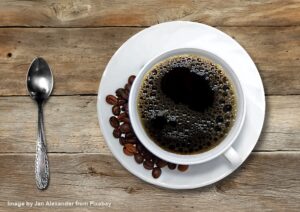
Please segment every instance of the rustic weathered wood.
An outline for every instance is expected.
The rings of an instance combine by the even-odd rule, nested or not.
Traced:
[[[16,211],[17,208],[8,206],[6,201],[81,201],[112,202],[111,209],[125,211],[268,211],[300,211],[300,171],[299,167],[300,153],[300,58],[300,0],[230,1],[174,0],[104,0],[92,1],[88,0],[40,1],[29,0],[25,1],[0,1],[0,211]],[[172,20],[187,20],[205,23],[217,27],[237,40],[249,53],[255,62],[262,76],[267,97],[266,121],[259,141],[250,157],[240,168],[227,178],[213,185],[193,190],[177,191],[162,189],[148,184],[133,176],[114,159],[105,143],[99,128],[96,110],[96,96],[103,71],[112,54],[130,37],[147,26]],[[63,95],[51,97],[45,108],[45,125],[48,144],[51,174],[51,180],[48,190],[41,192],[36,189],[34,178],[34,166],[37,110],[33,101],[26,96],[25,78],[29,64],[35,56],[44,56],[49,62],[55,77],[55,86],[54,95]],[[109,209],[104,207],[55,207],[60,211],[84,211]],[[31,211],[47,211],[52,208],[35,208]]]
[[[112,157],[99,154],[50,154],[51,168],[51,180],[49,189],[41,193],[35,187],[33,168],[34,154],[14,154],[0,155],[0,185],[1,189],[0,196],[0,210],[15,209],[7,206],[7,201],[75,201],[106,201],[112,203],[112,209],[117,210],[151,211],[154,207],[159,207],[159,211],[197,211],[205,209],[204,211],[219,210],[221,206],[222,211],[264,211],[268,210],[283,211],[297,211],[300,206],[299,191],[300,193],[299,165],[300,155],[296,153],[257,153],[253,154],[242,167],[226,179],[211,186],[194,190],[176,191],[157,188],[140,180],[129,173]]]
[[[0,1],[0,26],[23,26],[30,27],[34,26],[38,27],[42,26],[67,27],[86,27],[109,26],[146,26],[155,24],[161,22],[176,20],[186,20],[203,22],[211,25],[226,26],[280,26],[299,25],[300,21],[300,16],[299,12],[300,4],[298,0],[288,0],[284,1],[280,0],[252,1],[242,1],[238,0],[224,1],[179,0],[171,1],[152,0],[148,1],[138,0],[105,0],[91,1],[87,0],[65,1],[32,1]]]
[[[99,81],[105,66],[109,59],[117,48],[132,35],[140,29],[123,28],[87,29],[0,29],[0,77],[0,95],[23,95],[27,93],[25,83],[25,79],[29,65],[35,56],[43,56],[48,62],[54,74],[55,83],[54,94],[72,95],[73,94],[96,94],[99,86]]]
[[[42,56],[46,58],[54,72],[55,82],[54,94],[61,95],[86,94],[97,94],[100,79],[104,69],[111,56],[120,45],[131,36],[143,28],[131,28],[123,27],[121,28],[77,29],[62,29],[58,28],[44,29],[26,29],[4,28],[0,29],[0,95],[23,95],[27,94],[26,87],[24,81],[30,63],[35,56]],[[220,29],[226,32],[242,44],[253,58],[258,67],[263,78],[266,93],[271,95],[278,94],[282,95],[293,94],[300,94],[300,85],[299,81],[300,75],[299,69],[300,63],[300,27],[222,27]]]
[[[57,97],[51,97],[49,101],[45,106],[45,121],[46,135],[49,152],[65,152],[69,153],[73,152],[100,153],[109,155],[111,154],[105,143],[99,128],[96,109],[96,96],[61,96]],[[35,153],[37,108],[33,101],[28,97],[0,97],[0,152],[5,153],[28,152]],[[300,96],[271,96],[267,98],[267,112],[266,119],[262,135],[256,149],[257,151],[296,150],[300,150],[300,144],[299,140],[300,136]]]
[[[300,65],[300,48],[292,47],[294,45],[300,46],[300,27],[276,28],[262,28],[234,27],[228,28],[222,27],[221,30],[227,33],[237,40],[246,50],[250,55],[255,63],[262,77],[266,94],[277,94],[281,95],[292,94],[300,94],[300,73],[299,69]],[[238,33],[234,32],[238,31]]]
[[[109,151],[104,143],[100,130],[97,117],[96,104],[96,96],[75,96],[67,97],[63,96],[61,97],[51,97],[45,106],[44,111],[45,127],[47,144],[49,152],[104,152],[109,154]],[[1,121],[0,134],[0,152],[35,152],[37,111],[35,103],[28,97],[0,97],[0,117]]]

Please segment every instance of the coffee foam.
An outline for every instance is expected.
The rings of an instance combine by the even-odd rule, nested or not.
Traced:
[[[166,150],[180,154],[195,154],[201,152],[207,151],[219,144],[228,133],[235,120],[236,114],[236,92],[230,80],[226,75],[221,66],[205,58],[194,55],[179,55],[167,59],[163,61],[151,68],[144,78],[138,98],[138,111],[145,130],[150,137],[160,146]],[[177,103],[163,91],[161,82],[169,74],[176,69],[188,71],[193,74],[193,77],[200,77],[208,82],[209,86],[213,93],[213,103],[202,111],[198,111],[181,102]]]

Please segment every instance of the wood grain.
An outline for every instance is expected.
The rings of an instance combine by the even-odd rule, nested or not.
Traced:
[[[54,73],[55,81],[54,95],[97,94],[100,79],[104,69],[110,58],[120,45],[131,36],[144,28],[136,28],[118,27],[116,28],[82,29],[71,29],[51,28],[44,29],[4,28],[0,28],[0,96],[21,95],[27,95],[26,87],[24,82],[28,68],[33,58],[37,56],[43,56],[49,63]],[[300,64],[300,27],[222,27],[221,29],[233,37],[245,47],[255,62],[261,74],[267,94],[272,95],[300,94],[300,74],[299,70]]]
[[[0,209],[7,211],[7,201],[69,201],[105,201],[113,203],[110,209],[127,211],[133,209],[137,211],[151,211],[153,207],[159,207],[159,211],[197,211],[202,210],[211,211],[219,210],[221,206],[223,211],[284,211],[297,211],[300,206],[299,192],[300,186],[298,163],[300,155],[296,153],[254,153],[242,167],[224,180],[207,187],[194,190],[176,191],[157,188],[140,180],[129,173],[112,157],[99,154],[49,154],[51,165],[51,180],[49,189],[41,193],[35,187],[33,167],[34,155],[24,155],[14,154],[0,155],[0,185],[1,189],[0,198]]]
[[[106,145],[99,129],[96,108],[97,96],[59,96],[57,97],[51,97],[49,101],[45,106],[45,123],[47,144],[50,152],[83,153],[101,153],[107,155],[111,154]],[[259,142],[256,147],[256,151],[272,151],[283,150],[300,151],[300,144],[299,140],[300,136],[300,96],[271,96],[267,98],[267,113],[264,128]],[[22,153],[26,152],[31,153],[35,152],[37,109],[33,101],[28,97],[0,97],[0,152],[5,153]]]
[[[97,92],[101,76],[105,66],[114,52],[129,37],[138,31],[138,29],[125,28],[85,29],[5,29],[0,29],[0,72],[1,76],[0,81],[0,95],[24,95],[27,93],[25,84],[25,80],[29,65],[35,56],[41,56],[45,58],[49,64],[53,72],[55,81],[54,94],[68,95],[77,94],[96,94]],[[8,53],[12,54],[11,58]]]
[[[231,0],[227,1],[183,0],[94,0],[65,0],[61,1],[9,0],[0,2],[0,211],[15,211],[19,208],[7,206],[7,201],[81,201],[112,202],[111,210],[124,211],[264,211],[300,211],[300,171],[299,167],[300,153],[300,47],[300,0],[259,0],[251,1]],[[162,22],[176,20],[184,20],[200,22],[214,26],[225,32],[238,41],[247,51],[257,65],[265,87],[267,104],[265,124],[259,141],[254,151],[243,165],[230,176],[213,185],[193,190],[176,191],[159,188],[146,183],[132,175],[119,164],[110,152],[99,129],[96,109],[97,93],[102,73],[111,56],[128,38],[148,26]],[[26,95],[25,78],[29,65],[35,56],[42,56],[48,61],[54,73],[55,81],[54,95],[45,106],[45,124],[51,171],[51,179],[49,188],[42,192],[36,189],[34,178],[34,166],[36,134],[37,109],[33,101]],[[104,207],[54,207],[58,211],[88,211],[109,210]],[[53,208],[35,208],[30,211],[47,211]]]
[[[300,21],[300,15],[299,11],[300,5],[299,1],[295,0],[286,0],[244,1],[236,0],[224,1],[220,0],[214,1],[192,0],[167,0],[163,1],[157,0],[151,0],[147,1],[139,0],[100,0],[96,1],[82,0],[70,1],[72,0],[60,1],[51,0],[49,1],[22,1],[10,0],[10,1],[0,1],[0,26],[13,26],[36,27],[44,26],[49,27],[87,27],[110,26],[147,26],[162,22],[176,20],[185,20],[201,22],[216,26],[282,26],[299,25]]]

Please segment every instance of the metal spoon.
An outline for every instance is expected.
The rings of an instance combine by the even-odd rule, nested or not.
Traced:
[[[43,103],[47,100],[51,93],[53,88],[53,76],[51,71],[46,61],[42,58],[35,58],[31,64],[28,71],[27,78],[27,88],[29,93],[33,100],[37,101],[38,109],[38,132],[36,149],[35,170],[36,184],[38,188],[42,190],[47,188],[49,181],[49,170],[47,153],[47,149],[46,145],[44,132],[43,113]]]

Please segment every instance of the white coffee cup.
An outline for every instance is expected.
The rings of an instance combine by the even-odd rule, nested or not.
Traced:
[[[136,135],[141,142],[151,153],[164,160],[177,164],[184,164],[189,165],[203,163],[211,160],[221,155],[223,155],[233,166],[240,165],[241,161],[242,161],[237,151],[232,146],[232,145],[241,131],[244,121],[246,112],[246,107],[244,94],[238,78],[232,69],[223,59],[212,53],[204,50],[192,48],[181,48],[165,52],[155,57],[145,64],[136,77],[131,89],[129,99],[129,113],[132,126]],[[137,106],[138,96],[145,74],[152,69],[153,66],[170,57],[183,54],[199,55],[206,58],[217,64],[221,65],[226,75],[231,81],[236,90],[237,110],[236,118],[234,123],[227,135],[217,146],[205,152],[196,154],[185,155],[173,153],[165,150],[155,143],[147,134],[142,125],[138,112]]]

